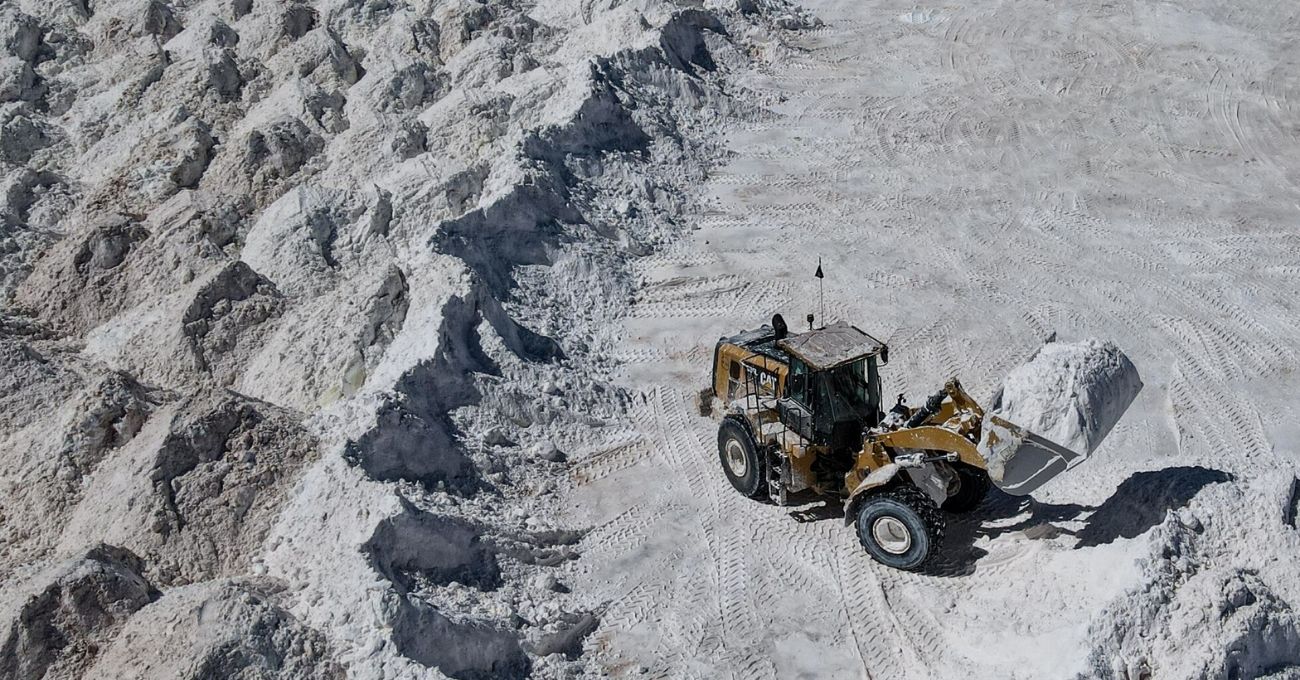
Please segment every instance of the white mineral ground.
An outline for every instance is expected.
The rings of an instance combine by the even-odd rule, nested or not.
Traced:
[[[1300,540],[1297,512],[1300,220],[1297,19],[1286,3],[1014,3],[929,8],[853,0],[600,1],[348,0],[0,1],[0,678],[1039,677],[1300,677]],[[942,561],[930,574],[894,572],[868,559],[829,503],[785,508],[742,500],[718,471],[714,423],[693,411],[717,337],[782,314],[792,321],[820,308],[811,274],[820,255],[826,268],[826,319],[851,321],[891,344],[885,390],[920,400],[954,374],[982,401],[1050,339],[1107,338],[1127,353],[1147,386],[1087,462],[1025,500],[994,493],[973,513],[951,518]]]
[[[636,392],[630,425],[592,432],[585,446],[569,445],[577,489],[569,501],[571,524],[590,527],[569,587],[605,607],[594,639],[609,669],[666,677],[1165,678],[1300,677],[1300,532],[1296,531],[1300,330],[1295,278],[1300,259],[1300,164],[1294,42],[1300,33],[1294,12],[1269,3],[979,3],[966,6],[813,0],[803,4],[826,25],[782,38],[791,51],[730,75],[766,112],[731,126],[724,139],[731,154],[705,185],[694,234],[633,263],[639,284],[618,354],[623,383]],[[695,414],[691,394],[705,385],[713,341],[780,313],[796,327],[809,311],[822,315],[814,272],[820,256],[825,273],[826,321],[849,320],[890,344],[890,363],[881,369],[887,397],[903,391],[914,406],[955,374],[980,402],[991,403],[1003,378],[1055,338],[1111,340],[1130,357],[1146,387],[1086,463],[1046,485],[1033,501],[994,493],[972,514],[950,518],[943,562],[932,574],[903,574],[869,560],[831,506],[780,507],[746,501],[733,492],[718,470],[715,423]]]

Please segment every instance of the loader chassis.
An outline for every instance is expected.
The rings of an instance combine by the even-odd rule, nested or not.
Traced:
[[[721,415],[718,438],[719,459],[731,484],[744,495],[787,505],[791,494],[804,491],[844,499],[846,523],[855,523],[861,544],[875,559],[892,567],[913,570],[925,567],[941,545],[946,513],[966,512],[978,505],[992,484],[1011,496],[1026,496],[1088,457],[1143,388],[1130,361],[1112,344],[1087,341],[1054,352],[1072,357],[1063,379],[1073,381],[1071,389],[1028,400],[1067,399],[1046,409],[1053,414],[1073,409],[1088,436],[1086,450],[1074,451],[1005,418],[1001,395],[988,415],[954,377],[918,407],[908,407],[901,394],[888,413],[882,411],[880,367],[888,362],[888,347],[854,326],[839,323],[797,334],[789,333],[779,314],[771,325],[721,338],[715,347],[712,382],[700,395],[701,415]],[[1084,408],[1084,397],[1103,400],[1105,408]]]
[[[949,510],[968,509],[978,503],[987,485],[984,460],[976,449],[983,412],[954,379],[920,408],[910,409],[901,401],[887,415],[882,408],[879,368],[887,359],[886,345],[851,325],[838,324],[799,334],[784,334],[779,318],[774,324],[721,339],[715,347],[712,385],[701,396],[709,405],[720,404],[719,457],[726,475],[736,489],[747,496],[787,504],[790,494],[806,491],[845,499],[846,522],[859,521],[858,535],[871,556],[891,566],[912,570],[925,564],[935,551],[944,531],[940,507],[961,496]]]

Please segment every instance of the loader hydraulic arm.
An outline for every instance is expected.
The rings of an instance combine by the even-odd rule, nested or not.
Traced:
[[[910,428],[918,427],[938,413],[944,400],[948,395],[948,384],[945,388],[937,392],[929,397],[923,406],[916,410],[905,423],[905,427]]]
[[[929,397],[924,404],[910,415],[904,424],[904,428],[913,428],[928,424],[940,424],[959,414],[968,414],[976,420],[983,418],[984,411],[965,390],[958,379],[950,378],[941,389]]]

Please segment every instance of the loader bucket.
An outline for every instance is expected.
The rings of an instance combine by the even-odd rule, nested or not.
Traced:
[[[1032,359],[1008,375],[992,409],[985,414],[978,450],[995,485],[1010,495],[1028,495],[1064,471],[1082,462],[1094,451],[1122,417],[1144,385],[1131,361],[1112,343],[1090,340],[1072,343],[1049,343]]]
[[[1001,490],[1011,495],[1020,496],[1031,494],[1045,483],[1084,459],[1084,455],[1070,450],[1036,434],[996,416],[990,416],[984,421],[982,438],[978,448],[987,465],[990,479]]]

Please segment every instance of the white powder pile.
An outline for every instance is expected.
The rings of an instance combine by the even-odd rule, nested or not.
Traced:
[[[1119,420],[1143,386],[1137,370],[1125,354],[1111,342],[1088,339],[1070,343],[1049,343],[1030,361],[1012,371],[1004,380],[1000,399],[994,410],[994,414],[1083,455],[1091,454]]]

